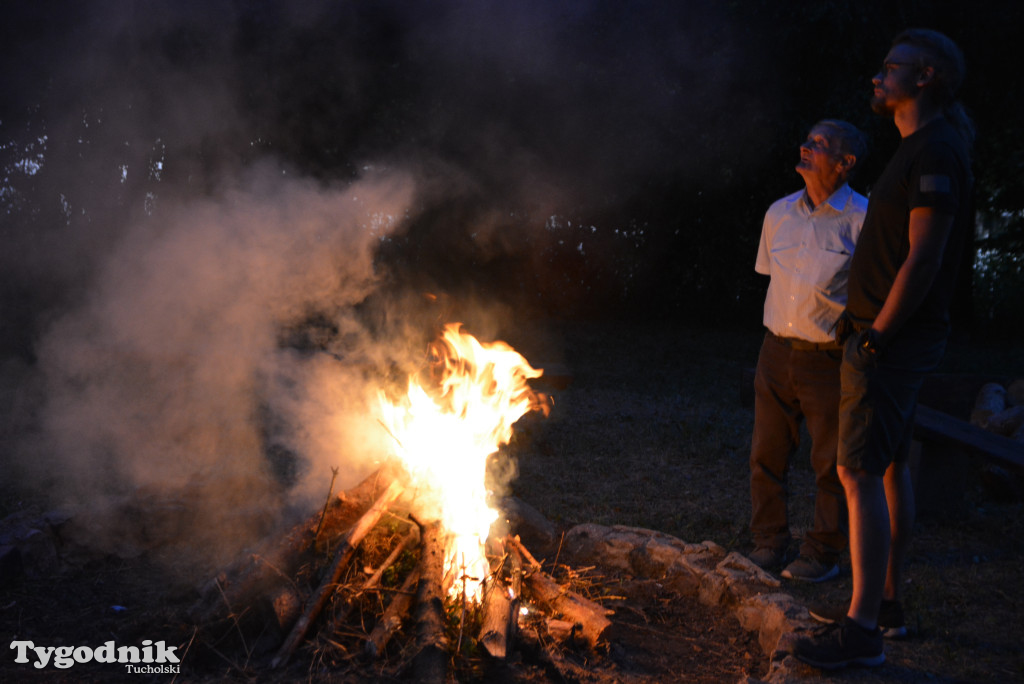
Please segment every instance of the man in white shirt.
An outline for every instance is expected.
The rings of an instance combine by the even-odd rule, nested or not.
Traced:
[[[867,199],[850,188],[847,181],[866,151],[866,138],[856,127],[839,120],[823,120],[814,125],[800,149],[800,160],[795,170],[803,177],[806,188],[773,203],[765,216],[755,270],[770,277],[764,312],[765,338],[760,352],[755,378],[755,418],[750,459],[751,531],[755,547],[749,558],[762,567],[775,570],[785,565],[781,576],[796,580],[819,582],[838,576],[838,559],[847,542],[846,503],[836,469],[840,383],[841,346],[834,340],[833,329],[846,304],[847,281],[850,263],[867,207]],[[817,482],[813,524],[802,540],[798,557],[786,566],[791,538],[787,506],[787,478],[790,458],[800,444],[800,422],[805,421],[812,442],[810,456]]]

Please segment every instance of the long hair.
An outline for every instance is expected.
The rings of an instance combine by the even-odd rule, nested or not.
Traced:
[[[926,94],[943,109],[943,113],[959,132],[969,146],[973,146],[975,135],[975,127],[963,106],[955,97],[964,79],[966,68],[963,53],[953,41],[942,33],[930,29],[912,28],[899,33],[893,40],[892,46],[907,44],[920,48],[923,53],[922,66],[930,66],[934,71],[934,78]]]

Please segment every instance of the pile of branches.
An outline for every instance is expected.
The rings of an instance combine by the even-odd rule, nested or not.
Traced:
[[[195,626],[190,664],[204,670],[234,671],[246,675],[302,667],[303,671],[372,672],[375,680],[412,678],[419,682],[445,682],[452,673],[474,678],[523,654],[560,669],[567,651],[584,654],[596,648],[613,612],[581,594],[581,588],[594,588],[585,572],[554,563],[546,570],[516,536],[491,537],[486,547],[491,573],[484,581],[482,601],[467,597],[466,582],[477,581],[457,567],[445,568],[451,537],[438,521],[419,521],[404,473],[387,467],[334,499],[330,494],[324,510],[221,572],[207,584],[188,616]],[[559,581],[547,570],[559,567]]]

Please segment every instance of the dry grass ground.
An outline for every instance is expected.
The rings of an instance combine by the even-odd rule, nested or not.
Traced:
[[[518,470],[511,492],[562,527],[585,522],[646,527],[693,542],[709,539],[731,550],[749,550],[748,453],[753,410],[741,402],[743,370],[754,365],[760,343],[760,332],[644,326],[545,323],[507,332],[504,337],[538,367],[565,367],[573,380],[565,387],[551,389],[556,404],[549,419],[532,414],[521,420],[507,454]],[[846,671],[823,681],[1002,682],[1024,679],[1024,625],[1018,616],[1024,600],[1020,569],[1024,556],[1024,503],[997,500],[978,478],[980,464],[964,456],[962,477],[940,493],[946,515],[932,514],[921,518],[907,574],[906,599],[913,639],[888,645],[888,663],[880,669]],[[35,635],[41,643],[87,643],[99,632],[123,640],[175,635],[187,644],[195,630],[182,622],[181,613],[195,598],[194,589],[164,580],[161,569],[142,558],[130,561],[109,560],[51,580],[39,579],[0,591],[0,633]],[[659,585],[625,578],[620,586],[630,599],[620,607],[626,635],[645,635],[632,644],[622,636],[606,680],[557,674],[551,666],[467,678],[462,681],[667,681],[660,676],[686,661],[696,667],[694,681],[737,681],[741,673],[764,675],[768,662],[750,663],[758,651],[724,612],[717,616],[658,589]],[[1024,353],[1012,347],[954,343],[941,371],[952,373],[994,373],[1024,376]],[[793,528],[797,535],[809,525],[814,481],[803,451],[794,460],[790,479]],[[783,588],[804,602],[847,600],[851,589],[847,559],[838,581],[821,586],[787,585]],[[229,653],[202,671],[238,681],[260,681],[267,670]],[[312,666],[300,664],[274,681],[366,681],[338,672],[325,678],[313,675]],[[94,673],[82,667],[73,673],[47,672],[46,681],[116,680],[108,669]],[[0,483],[1,511],[10,512],[23,504],[11,482]],[[26,672],[3,658],[0,675]],[[818,673],[808,668],[807,681],[818,681]],[[632,667],[633,680],[619,676]]]
[[[555,395],[555,409],[547,421],[527,418],[512,447],[520,468],[513,492],[562,525],[583,522],[635,525],[659,530],[693,542],[710,539],[730,549],[749,551],[748,448],[754,412],[740,401],[742,368],[754,366],[761,337],[759,331],[729,332],[650,325],[643,328],[580,325],[567,327],[562,338],[542,337],[533,350],[529,333],[523,333],[526,357],[540,364],[550,357],[570,369],[574,381]],[[905,597],[913,639],[889,645],[889,664],[877,671],[855,671],[837,676],[835,680],[1004,682],[1024,679],[1024,622],[1018,617],[1024,601],[1020,567],[1024,561],[1024,508],[1020,501],[1000,501],[981,484],[979,462],[964,455],[962,478],[937,485],[948,489],[930,492],[945,508],[920,517],[908,569]],[[1024,375],[1024,351],[1009,345],[953,342],[939,372]],[[815,488],[804,449],[793,460],[790,478],[792,522],[796,535],[808,527]],[[847,557],[839,581],[822,586],[786,585],[786,590],[808,603],[822,599],[843,604],[851,591]]]

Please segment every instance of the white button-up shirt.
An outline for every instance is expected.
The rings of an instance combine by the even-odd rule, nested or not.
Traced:
[[[862,226],[868,200],[845,184],[812,211],[805,189],[774,202],[765,215],[755,267],[758,273],[769,275],[770,279],[764,310],[764,326],[778,336],[797,338],[816,343],[832,341],[833,337],[831,330],[846,304],[849,264]]]

